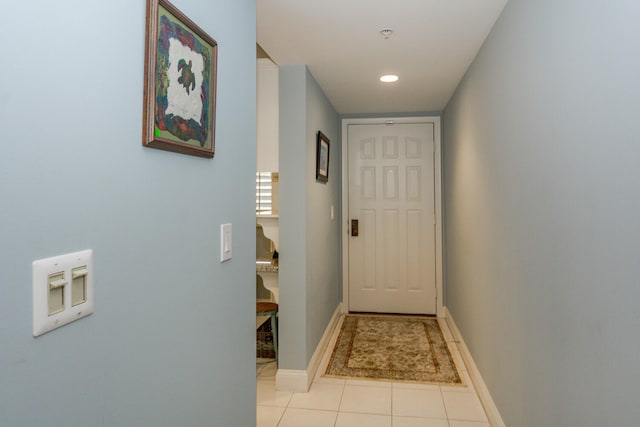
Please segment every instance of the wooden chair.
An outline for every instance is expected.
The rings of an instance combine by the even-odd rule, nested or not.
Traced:
[[[278,345],[277,324],[278,304],[272,301],[272,294],[269,290],[265,288],[262,282],[262,278],[258,274],[256,277],[256,317],[270,317],[271,327],[273,338],[273,343],[276,362],[276,366],[278,363]],[[267,300],[263,297],[269,296]]]

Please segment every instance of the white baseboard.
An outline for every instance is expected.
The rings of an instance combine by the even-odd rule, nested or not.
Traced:
[[[307,386],[309,377],[306,370],[300,370],[278,369],[276,375],[276,390],[295,392],[307,392],[309,387]]]
[[[309,362],[306,370],[298,370],[278,369],[276,376],[276,390],[298,392],[307,392],[310,387],[317,370],[331,338],[338,324],[342,311],[340,303],[337,307],[324,332]]]
[[[457,341],[460,352],[465,363],[470,377],[487,415],[489,422],[492,427],[506,427],[486,385],[482,377],[456,324],[447,307],[444,310],[447,323],[455,341]]]

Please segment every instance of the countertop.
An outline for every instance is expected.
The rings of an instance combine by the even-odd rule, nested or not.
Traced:
[[[279,267],[278,265],[268,264],[256,263],[256,272],[277,273],[279,272]]]

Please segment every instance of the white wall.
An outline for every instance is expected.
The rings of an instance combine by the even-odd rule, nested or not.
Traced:
[[[638,426],[640,414],[636,390],[640,380],[638,365],[640,318],[640,242],[640,168],[640,129],[637,122],[640,109],[640,57],[638,53],[640,5],[632,0],[598,1],[511,0],[445,111],[445,182],[447,302],[507,426]]]
[[[3,5],[5,42],[0,45],[0,124],[2,131],[0,163],[0,362],[0,424],[15,426],[203,426],[247,426],[255,424],[254,235],[255,129],[255,1],[177,0],[173,2],[219,42],[216,148],[215,159],[204,159],[141,147],[144,48],[145,1],[92,2],[64,0],[60,2],[9,2]],[[95,312],[91,316],[37,338],[31,336],[31,261],[87,248],[95,249]],[[219,264],[219,223],[234,223],[234,259],[229,263]]]

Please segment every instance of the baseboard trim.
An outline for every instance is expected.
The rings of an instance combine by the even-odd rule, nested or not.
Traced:
[[[330,340],[338,324],[342,311],[342,302],[336,308],[308,364],[306,370],[298,370],[278,369],[276,376],[276,390],[296,392],[307,392],[311,385]]]
[[[306,370],[300,370],[278,369],[275,378],[276,390],[295,392],[308,392],[308,375]]]
[[[490,423],[491,427],[507,427],[502,419],[493,399],[476,365],[452,316],[447,307],[444,307],[445,319],[454,338],[458,343],[459,350],[467,367],[469,375],[484,408]]]

